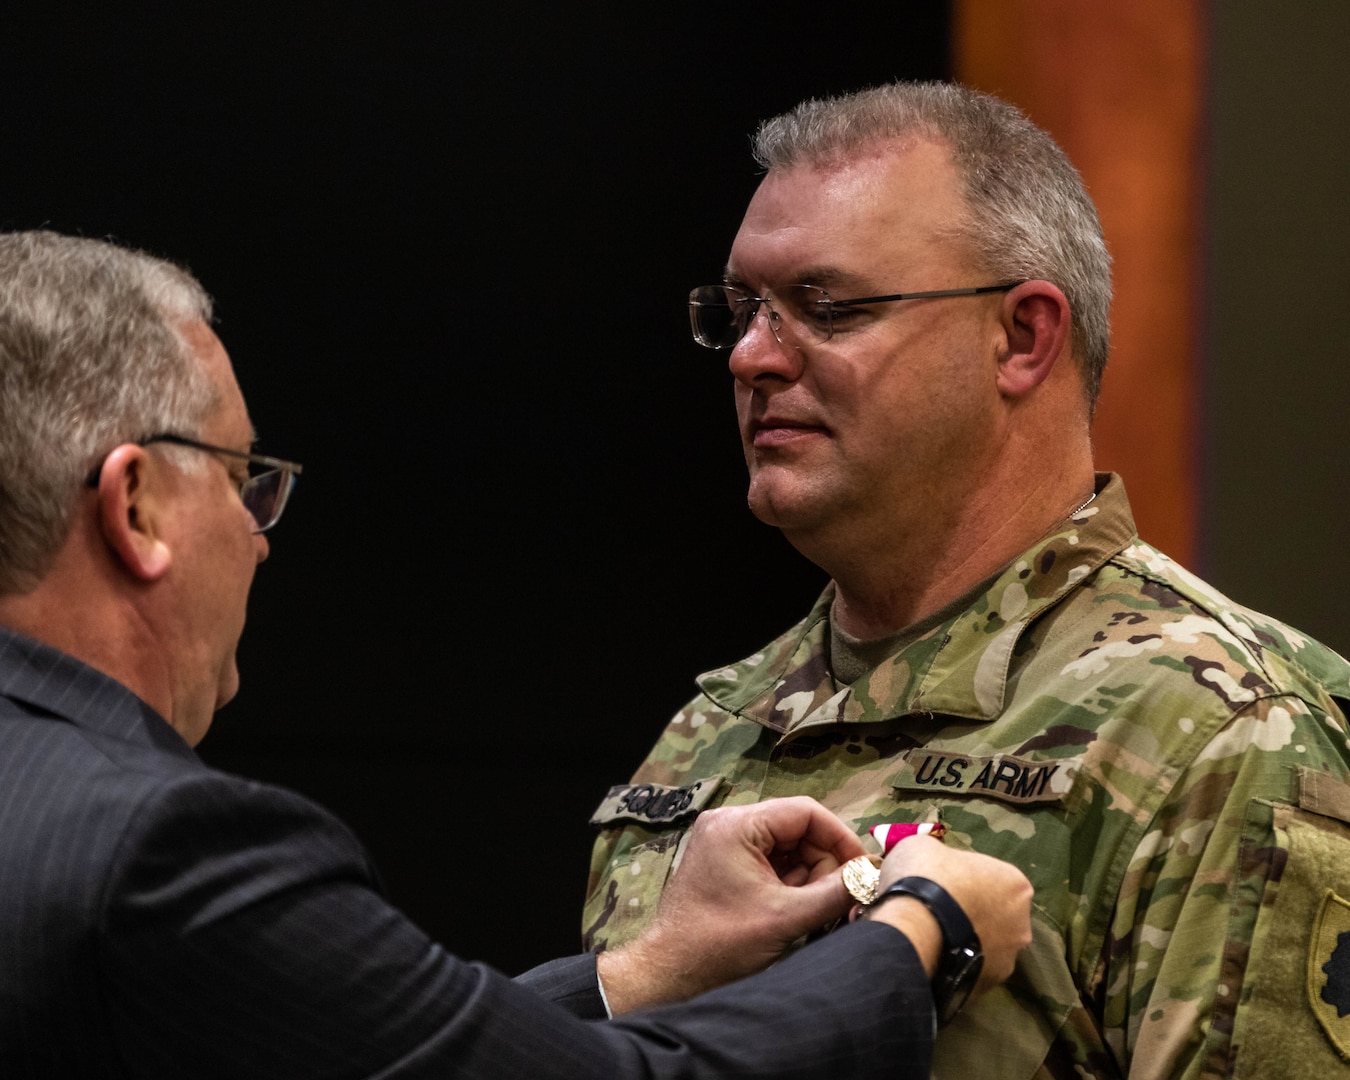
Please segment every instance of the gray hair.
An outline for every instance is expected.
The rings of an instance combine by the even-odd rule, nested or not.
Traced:
[[[69,532],[72,511],[89,472],[117,445],[163,432],[193,433],[218,403],[218,393],[177,328],[189,321],[211,321],[211,299],[189,274],[168,262],[106,242],[37,231],[0,234],[0,594],[28,591],[42,579]]]
[[[1064,291],[1072,313],[1072,346],[1081,369],[1089,410],[1095,407],[1109,348],[1110,262],[1097,214],[1077,171],[1051,137],[1008,102],[960,85],[930,82],[892,84],[834,98],[808,101],[762,124],[753,139],[754,158],[766,169],[787,169],[799,164],[823,164],[838,161],[878,139],[921,137],[946,144],[963,182],[969,218],[954,231],[971,246],[983,270],[999,281],[1050,280]]]

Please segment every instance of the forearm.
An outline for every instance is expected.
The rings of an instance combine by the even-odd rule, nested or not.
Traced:
[[[908,940],[922,966],[927,977],[930,981],[935,973],[943,940],[941,931],[931,911],[919,899],[909,896],[891,896],[869,910],[866,917],[868,921],[884,923],[901,932]]]
[[[637,1009],[682,1002],[711,987],[694,972],[682,966],[677,959],[681,954],[677,943],[666,943],[660,933],[650,932],[623,946],[598,954],[596,961],[597,976],[603,988],[604,998],[612,1017]]]

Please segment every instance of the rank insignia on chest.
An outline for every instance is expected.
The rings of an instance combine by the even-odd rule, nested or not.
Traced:
[[[1009,755],[977,756],[954,751],[919,748],[907,754],[904,767],[891,780],[891,786],[899,790],[946,797],[981,796],[1016,804],[1061,803],[1067,795],[1081,763],[1081,758],[1039,760],[1020,758]]]
[[[1307,987],[1309,1002],[1320,1024],[1342,1057],[1350,1061],[1350,902],[1328,889],[1323,897],[1314,926],[1307,966]]]

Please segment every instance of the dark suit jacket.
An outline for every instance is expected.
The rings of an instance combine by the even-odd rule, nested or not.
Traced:
[[[932,1009],[924,975],[903,935],[873,923],[853,926],[760,976],[683,1005],[609,1022],[586,1022],[573,1015],[598,1012],[592,958],[550,964],[527,980],[555,1003],[495,972],[448,955],[383,899],[367,856],[349,832],[326,812],[294,794],[208,769],[162,718],[126,688],[65,655],[0,628],[0,1076],[17,1078],[120,1077],[249,1078],[460,1076],[465,1077],[926,1076]]]

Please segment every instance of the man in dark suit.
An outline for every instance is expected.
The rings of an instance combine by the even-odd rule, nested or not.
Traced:
[[[928,980],[949,945],[927,905],[969,916],[987,957],[977,989],[1005,977],[1028,934],[1029,885],[1012,867],[923,840],[905,841],[883,867],[883,882],[918,874],[935,883],[937,900],[901,895],[768,972],[682,1004],[670,1005],[767,965],[796,938],[842,916],[850,904],[836,868],[862,851],[855,835],[807,798],[704,814],[651,931],[625,949],[555,962],[515,982],[445,953],[383,899],[364,851],[336,820],[298,796],[207,769],[191,750],[239,685],[235,659],[250,583],[300,466],[251,452],[254,435],[226,353],[210,327],[210,299],[178,267],[103,243],[34,232],[0,236],[0,1062],[7,1077],[591,1076],[865,1076],[926,1075],[932,1011]],[[667,1006],[601,1023],[581,1021],[655,1005]]]

